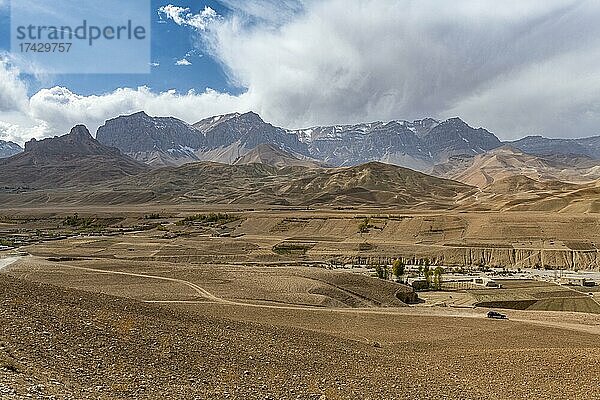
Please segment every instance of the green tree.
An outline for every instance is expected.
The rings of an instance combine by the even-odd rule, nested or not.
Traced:
[[[435,290],[441,290],[442,288],[442,275],[444,272],[443,268],[438,266],[434,269],[433,274],[434,275],[433,280],[433,286]]]
[[[393,262],[392,271],[393,275],[397,276],[398,277],[404,275],[405,270],[405,266],[401,259],[397,259]]]
[[[384,280],[388,278],[389,271],[387,265],[386,266],[382,265],[376,265],[375,268],[378,279],[379,278]]]
[[[423,272],[425,279],[427,283],[427,287],[430,288],[432,283],[432,270],[430,269],[428,265],[427,265],[423,267]]]
[[[367,233],[369,229],[370,218],[364,218],[363,223],[362,221],[359,225],[359,233]]]

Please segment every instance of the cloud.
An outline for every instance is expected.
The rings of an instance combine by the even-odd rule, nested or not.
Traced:
[[[218,17],[217,13],[211,8],[207,6],[199,13],[197,14],[192,13],[190,9],[172,5],[167,5],[159,8],[159,14],[162,18],[163,14],[168,19],[173,20],[177,25],[184,26],[189,26],[201,31],[206,30],[209,24],[217,19]]]
[[[102,95],[82,96],[60,87],[44,89],[27,98],[27,88],[16,70],[6,63],[0,64],[0,121],[0,135],[20,140],[35,135],[63,134],[75,123],[87,123],[93,132],[106,119],[144,109],[152,115],[172,115],[192,123],[209,115],[254,109],[270,122],[287,127],[379,120],[461,116],[469,123],[488,128],[502,138],[512,138],[534,133],[555,137],[574,137],[600,133],[600,23],[600,3],[591,1],[533,0],[506,0],[491,7],[488,0],[403,0],[391,1],[369,0],[344,1],[340,0],[302,1],[249,0],[242,2],[223,0],[230,10],[221,17],[208,7],[196,14],[187,8],[170,5],[161,7],[160,14],[168,22],[188,27],[202,49],[222,65],[231,84],[241,88],[242,95],[231,95],[212,91],[178,93],[173,91],[156,93],[145,87],[120,89]]]
[[[27,88],[24,82],[19,77],[20,73],[18,69],[10,65],[7,60],[0,58],[0,112],[26,111],[28,101]]]
[[[182,94],[173,90],[156,94],[146,87],[118,89],[110,93],[97,96],[84,96],[78,95],[63,87],[55,87],[50,89],[44,89],[32,96],[30,102],[31,116],[36,119],[45,120],[57,135],[68,131],[73,125],[80,123],[86,123],[91,132],[95,132],[104,121],[119,115],[131,113],[144,110],[151,115],[168,116],[173,116],[192,123],[209,116],[226,113],[232,111],[249,111],[251,102],[248,95],[234,96],[217,92],[211,89],[198,93],[191,91]]]
[[[600,101],[600,81],[595,77],[597,55],[600,50],[600,26],[596,22],[600,14],[599,3],[576,1],[505,1],[491,8],[488,1],[355,1],[330,0],[317,2],[305,2],[303,12],[296,12],[284,25],[248,23],[247,10],[253,7],[245,2],[246,13],[236,13],[212,25],[205,35],[213,55],[225,66],[231,81],[252,93],[259,101],[255,108],[267,118],[279,124],[297,126],[383,119],[461,116],[490,128],[503,137],[543,131],[547,135],[578,135],[595,133],[594,123],[600,127],[600,119],[588,109]],[[583,125],[573,124],[567,131],[565,121],[575,121],[586,117],[591,123]],[[560,61],[563,56],[578,61],[568,64]],[[259,18],[269,22],[263,7]],[[511,106],[511,114],[502,112],[504,106]],[[256,0],[250,4],[265,4]]]
[[[185,58],[176,61],[175,65],[180,66],[190,66],[193,64]]]

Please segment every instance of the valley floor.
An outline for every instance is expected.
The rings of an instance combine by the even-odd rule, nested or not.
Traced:
[[[102,399],[129,398],[283,398],[349,398],[452,398],[459,399],[498,398],[593,398],[598,395],[600,364],[599,320],[595,316],[579,314],[511,312],[511,321],[485,320],[483,311],[412,307],[393,308],[331,309],[244,305],[200,299],[186,303],[152,303],[24,280],[10,275],[24,272],[26,261],[0,276],[3,303],[0,309],[0,394],[7,398],[98,398]],[[181,285],[169,289],[175,297],[187,288]]]
[[[406,247],[391,240],[430,234],[432,221],[445,221],[445,217],[413,216],[400,219],[412,232],[400,230],[395,219],[371,219],[382,227],[364,235],[356,234],[359,218],[336,215],[311,219],[250,213],[246,219],[217,226],[176,224],[181,216],[161,220],[154,228],[116,233],[71,234],[60,216],[3,221],[5,231],[18,238],[26,230],[32,241],[20,249],[32,255],[0,263],[0,398],[15,399],[333,399],[489,399],[544,398],[600,399],[600,314],[542,311],[506,311],[510,320],[489,320],[485,308],[430,307],[445,294],[430,292],[431,302],[410,305],[412,292],[396,284],[360,274],[326,269],[310,264],[329,255],[351,251],[360,257],[364,252],[355,246],[367,240],[379,247],[367,251],[374,259],[379,251],[401,251]],[[106,223],[138,227],[141,217],[125,216]],[[441,225],[442,235],[457,235],[456,216],[451,216],[449,225]],[[305,254],[293,254],[299,243],[316,242]],[[224,229],[244,236],[214,236]],[[40,235],[60,235],[57,240],[39,240]],[[278,253],[280,243],[292,243]]]

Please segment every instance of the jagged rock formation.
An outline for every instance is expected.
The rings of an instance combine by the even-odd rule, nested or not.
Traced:
[[[17,144],[13,142],[0,140],[0,158],[3,158],[10,157],[23,151],[23,149]]]
[[[136,174],[148,170],[148,167],[122,154],[118,149],[103,145],[93,138],[85,126],[79,125],[73,128],[70,133],[63,136],[45,139],[38,141],[34,139],[26,143],[24,152],[11,157],[0,160],[0,185],[9,188],[52,188],[70,186],[80,186]]]
[[[127,154],[141,161],[155,165],[179,165],[200,160],[227,163],[231,164],[260,144],[272,145],[300,159],[308,157],[333,166],[351,166],[373,161],[379,161],[421,170],[428,170],[436,163],[443,162],[453,155],[464,154],[475,155],[500,146],[501,142],[491,133],[482,128],[474,129],[458,118],[440,122],[429,118],[412,122],[404,121],[377,122],[353,125],[319,127],[297,130],[286,130],[266,123],[255,112],[235,113],[207,118],[191,126],[177,119],[150,117],[143,112],[110,120],[98,130],[97,138],[102,143],[117,147]]]

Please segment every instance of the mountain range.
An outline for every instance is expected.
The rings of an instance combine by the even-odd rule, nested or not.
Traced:
[[[349,167],[325,168],[314,162],[296,157],[270,145],[258,145],[233,165],[203,161],[172,167],[152,168],[123,154],[119,149],[105,145],[93,138],[84,126],[79,125],[63,136],[27,142],[24,152],[0,161],[0,201],[4,204],[136,204],[153,202],[168,203],[235,204],[267,204],[300,206],[317,205],[336,206],[343,205],[400,206],[428,208],[452,208],[456,198],[470,193],[474,188],[461,183],[431,176],[401,167],[375,162]]]
[[[543,156],[550,155],[576,155],[588,157],[594,159],[600,159],[600,136],[595,136],[586,138],[572,139],[552,139],[539,136],[528,136],[519,140],[508,143],[513,147],[526,153]]]
[[[192,162],[207,161],[234,164],[260,145],[270,146],[270,152],[280,150],[295,159],[332,167],[353,166],[373,161],[388,163],[442,176],[450,176],[438,172],[449,166],[439,166],[451,162],[456,169],[458,159],[470,159],[478,155],[485,154],[506,145],[523,153],[544,158],[565,158],[567,163],[576,156],[577,160],[600,160],[600,136],[580,139],[550,139],[539,136],[529,136],[513,142],[502,142],[492,133],[483,128],[473,128],[457,117],[443,121],[427,118],[410,122],[402,120],[365,123],[350,125],[320,126],[295,130],[284,129],[265,122],[258,114],[252,112],[227,114],[207,118],[192,125],[172,117],[150,117],[144,111],[107,120],[97,131],[96,139],[104,145],[117,148],[124,154],[151,167],[177,166]],[[10,156],[23,150],[13,142],[0,142],[0,158]]]
[[[597,149],[597,138],[559,140],[531,137],[505,144],[485,129],[471,127],[458,118],[441,121],[427,119],[410,122],[397,121],[292,130],[286,130],[266,123],[255,113],[236,113],[208,118],[191,125],[175,118],[151,117],[141,112],[105,121],[94,139],[85,126],[79,125],[63,136],[27,142],[22,152],[0,160],[0,201],[4,204],[71,202],[86,204],[173,203],[187,202],[196,203],[271,204],[301,206],[320,205],[333,207],[344,206],[402,207],[427,209],[490,210],[523,208],[541,210],[565,210],[575,207],[587,211],[600,210],[597,200],[600,187],[600,153]],[[412,169],[396,164],[410,164]]]
[[[429,173],[435,171],[437,165],[446,163],[458,157],[472,157],[492,151],[506,145],[524,153],[545,158],[565,157],[596,160],[600,159],[600,136],[581,139],[549,139],[539,136],[529,136],[513,142],[502,142],[494,134],[483,128],[473,128],[457,117],[442,121],[429,118],[413,121],[398,120],[347,125],[319,126],[303,129],[291,130],[277,127],[265,122],[258,114],[252,112],[227,114],[207,118],[191,125],[172,117],[152,117],[142,112],[110,119],[98,129],[96,137],[103,144],[120,149],[124,153],[137,160],[155,167],[166,166],[176,166],[191,162],[208,161],[232,164],[262,144],[281,150],[295,158],[333,167],[353,166],[375,161],[397,165]]]
[[[308,156],[307,146],[298,141],[295,135],[265,122],[256,114],[251,112],[243,114],[235,113],[208,118],[191,125],[172,117],[151,117],[142,112],[127,116],[122,116],[109,120],[98,129],[96,137],[100,143],[120,149],[124,153],[139,161],[155,166],[176,166],[191,162],[204,161],[221,162],[231,164],[260,144],[269,144],[288,152],[304,157]]]
[[[173,118],[151,117],[142,112],[109,120],[99,128],[96,137],[103,144],[119,148],[124,153],[138,160],[154,166],[181,165],[189,162],[208,161],[232,164],[260,144],[268,144],[280,149],[299,159],[317,160],[333,167],[357,165],[372,161],[378,161],[403,166],[422,171],[430,169],[434,164],[447,161],[450,156],[461,154],[478,154],[502,145],[500,140],[484,128],[474,129],[458,118],[441,121],[426,119],[412,122],[404,121],[377,122],[364,124],[317,127],[299,130],[288,130],[274,126],[263,121],[260,116],[252,112],[227,114],[208,118],[191,125]]]

